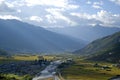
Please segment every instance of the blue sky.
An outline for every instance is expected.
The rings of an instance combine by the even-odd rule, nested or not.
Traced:
[[[91,25],[94,26],[97,24],[104,26],[111,27],[120,27],[120,0],[0,0],[0,19],[15,19],[26,22],[36,25],[46,28],[52,28],[57,27],[61,28],[66,27],[85,26]]]

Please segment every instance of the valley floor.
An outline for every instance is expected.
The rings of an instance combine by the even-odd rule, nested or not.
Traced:
[[[86,61],[78,59],[79,60],[75,60],[75,63],[66,68],[63,68],[61,71],[62,75],[65,79],[66,80],[107,80],[111,78],[112,77],[117,75],[118,77],[120,74],[120,68],[116,67],[115,64],[103,62],[96,62]]]
[[[116,66],[117,65],[113,63],[103,62],[87,61],[80,57],[72,55],[52,55],[48,56],[42,56],[49,61],[62,60],[64,63],[59,66],[58,65],[58,70],[60,73],[62,75],[58,77],[62,77],[65,80],[107,80],[117,75],[119,76],[120,74],[120,68]],[[40,63],[43,65],[39,65],[39,63],[38,62],[34,62],[39,58],[41,58],[41,56],[35,56],[37,55],[32,56],[26,55],[28,56],[12,56],[12,58],[8,58],[0,57],[0,66],[1,64],[0,69],[1,69],[0,72],[0,77],[5,77],[10,78],[5,80],[22,80],[20,79],[25,80],[27,79],[25,78],[30,78],[28,79],[27,80],[32,80],[30,79],[36,75],[36,73],[37,73],[43,70],[48,65],[50,64],[48,64],[44,65],[44,63]],[[34,76],[29,76],[32,74],[27,73],[28,71],[25,73],[27,65],[31,66],[31,67],[27,69],[31,69],[29,71],[33,69],[33,72],[35,69],[35,73]],[[16,75],[16,71],[18,71],[20,70],[19,69],[21,69],[20,71],[22,71],[23,72],[20,72],[21,73],[23,74],[24,72],[24,75],[18,74],[20,73],[18,72]],[[34,66],[40,67],[40,69],[39,70]],[[20,66],[21,64],[21,68],[18,67],[18,63]],[[11,70],[9,69],[8,68],[8,67],[12,69]],[[26,66],[22,67],[24,65]],[[13,79],[14,77],[16,79]],[[25,59],[25,63],[24,61]],[[13,66],[14,68],[13,70]],[[16,69],[15,71],[14,69]],[[12,79],[10,79],[11,77]],[[2,79],[4,80],[6,79]],[[51,78],[50,80],[52,80]],[[18,69],[15,68],[18,68]],[[12,73],[9,73],[10,72]]]

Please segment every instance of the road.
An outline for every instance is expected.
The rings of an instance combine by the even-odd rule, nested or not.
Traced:
[[[57,72],[55,72],[57,67],[58,66],[63,62],[60,60],[56,60],[58,61],[54,61],[49,64],[51,65],[49,65],[42,71],[41,71],[39,76],[33,78],[32,80],[45,80],[49,78],[52,78],[54,80],[60,80],[58,76],[54,74]]]

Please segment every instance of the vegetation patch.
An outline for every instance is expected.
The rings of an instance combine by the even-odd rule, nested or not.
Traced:
[[[70,66],[66,68],[63,68],[61,72],[63,77],[68,80],[107,80],[116,75],[120,75],[120,69],[115,66],[111,63],[97,62],[98,63],[94,62],[93,62],[81,60],[76,59],[78,60],[75,60],[75,63]]]

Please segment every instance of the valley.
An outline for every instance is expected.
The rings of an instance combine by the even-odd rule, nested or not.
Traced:
[[[0,0],[0,80],[120,80],[120,0]]]
[[[8,58],[2,57],[0,59],[0,65],[1,69],[0,71],[3,71],[1,75],[3,75],[3,72],[5,77],[9,77],[9,80],[14,80],[12,79],[14,76],[15,80],[37,80],[38,77],[41,80],[59,80],[82,80],[80,79],[87,80],[107,80],[115,76],[120,75],[120,66],[117,66],[117,63],[106,62],[100,61],[94,61],[86,60],[86,57],[82,57],[75,55],[71,55],[67,54],[67,55],[33,55],[20,55],[12,56],[12,58]],[[57,65],[56,61],[58,60],[60,60],[63,62],[55,69],[54,67],[55,66],[51,67],[49,66],[56,65]],[[43,63],[38,63],[35,61],[39,60],[38,61],[43,60],[47,60]],[[25,66],[21,68],[16,66],[19,64],[19,66],[23,66],[23,65]],[[17,68],[17,70],[20,70],[20,72],[18,71],[14,72],[16,69],[14,68]],[[44,76],[46,75],[52,75],[48,77],[46,77]],[[47,72],[44,72],[48,70],[48,74]],[[53,75],[55,76],[53,78],[52,74]],[[42,76],[43,76],[45,77],[43,79]],[[41,66],[40,68],[40,64],[42,64]],[[55,74],[56,69],[57,71]],[[51,62],[50,65],[49,62]],[[47,65],[46,62],[46,61],[47,61]],[[55,61],[53,62],[50,61]],[[6,65],[7,67],[4,66]],[[32,71],[29,70],[31,69]],[[55,64],[53,63],[55,62]],[[10,66],[11,64],[11,68]],[[7,69],[8,71],[7,73]],[[25,72],[26,70],[26,74]],[[2,80],[4,80],[3,78]],[[35,74],[32,74],[33,73]],[[28,77],[25,77],[26,76]]]
[[[36,38],[33,36],[38,35],[41,36],[38,30],[37,34],[35,29],[35,32],[33,27],[30,27],[33,29],[28,28],[27,25],[31,26],[30,25],[26,23],[22,23],[18,21],[16,22],[22,25],[26,25],[25,27],[34,32],[27,32],[35,35],[28,38],[30,39],[34,38],[35,42],[32,41],[32,43],[27,43],[27,39],[22,40],[23,38],[21,37],[20,45],[18,42],[19,42],[16,37],[13,41],[13,39],[8,37],[8,35],[4,36],[0,35],[2,39],[1,38],[0,53],[0,79],[3,80],[114,80],[114,78],[119,80],[120,76],[120,54],[119,56],[120,49],[120,45],[119,47],[120,41],[120,32],[117,32],[113,34],[104,37],[91,42],[91,43],[84,44],[83,42],[79,42],[78,39],[73,39],[69,37],[63,38],[66,36],[62,35],[56,34],[50,32],[43,29],[42,30],[45,34],[47,31],[50,35],[49,36],[50,41],[53,40],[52,44],[48,44],[49,43],[49,41],[46,43],[46,40],[42,40],[42,41],[39,39],[48,39],[47,37],[38,38],[38,36]],[[10,35],[16,34],[15,30],[12,31],[8,30],[9,31],[11,32]],[[4,29],[4,28],[9,26],[3,26],[5,27],[0,28],[4,30],[8,28]],[[40,48],[42,47],[41,43],[45,46],[44,47],[44,49]],[[13,25],[13,21],[10,21],[11,25]],[[40,44],[35,43],[40,40],[40,43]],[[32,44],[36,44],[39,46],[33,46]],[[54,44],[59,45],[56,48]],[[17,36],[21,35],[20,33],[15,36]],[[40,33],[41,31],[40,27],[36,29],[40,29]],[[59,41],[57,42],[53,42],[57,40]],[[2,30],[1,30],[1,34],[3,33]],[[7,43],[6,42],[6,41],[11,41]],[[63,49],[62,45],[63,46],[65,47]],[[56,36],[56,38],[52,37]],[[59,40],[63,39],[63,41]],[[70,42],[68,41],[66,40],[70,40]],[[48,34],[45,35],[48,36]],[[8,38],[8,40],[5,39]],[[25,40],[25,42],[21,42],[24,41]],[[45,44],[43,43],[47,44],[46,46]],[[17,45],[15,44],[18,43]],[[13,48],[16,47],[18,48]],[[33,49],[31,48],[34,47]]]

